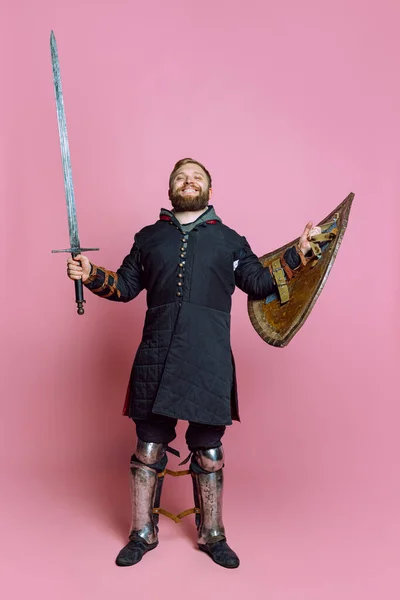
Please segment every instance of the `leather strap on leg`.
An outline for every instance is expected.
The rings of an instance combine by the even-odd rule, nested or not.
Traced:
[[[197,507],[190,508],[176,515],[167,510],[155,505],[153,509],[153,514],[157,517],[161,515],[168,517],[176,523],[178,523],[185,517],[191,514],[199,514],[201,510]],[[158,474],[158,477],[163,479],[166,474],[173,477],[179,477],[192,474],[190,470],[182,470],[174,471],[169,469],[165,469],[164,471]]]

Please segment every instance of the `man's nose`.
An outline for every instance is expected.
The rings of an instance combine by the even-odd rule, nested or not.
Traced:
[[[194,178],[191,176],[186,176],[183,183],[184,186],[193,185],[194,185]]]

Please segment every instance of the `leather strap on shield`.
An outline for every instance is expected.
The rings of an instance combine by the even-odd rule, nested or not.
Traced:
[[[286,303],[289,299],[289,290],[287,284],[284,270],[280,259],[276,259],[272,261],[272,274],[276,284],[281,304]]]
[[[299,239],[293,241],[278,249],[263,256],[259,259],[263,266],[269,268],[277,287],[277,292],[266,298],[261,300],[248,299],[248,312],[252,325],[265,342],[271,345],[281,347],[285,347],[305,322],[321,292],[334,262],[346,229],[354,194],[350,193],[344,201],[324,219],[319,224],[322,230],[320,235],[313,236],[311,240],[311,254],[305,259],[301,254],[302,264],[298,269],[291,271],[287,266],[283,258],[285,252],[289,247],[298,245]]]

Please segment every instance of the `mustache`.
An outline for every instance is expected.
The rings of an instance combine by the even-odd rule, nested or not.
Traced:
[[[182,186],[176,191],[181,192],[179,191],[184,191],[189,188],[191,188],[197,191],[199,191],[201,188],[198,186],[194,184],[187,184]]]

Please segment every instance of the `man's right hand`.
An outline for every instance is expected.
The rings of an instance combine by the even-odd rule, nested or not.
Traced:
[[[69,278],[73,280],[78,280],[82,279],[83,284],[87,280],[90,274],[91,270],[91,264],[89,260],[86,256],[82,255],[78,255],[73,259],[72,257],[68,259],[67,264],[67,273]]]

